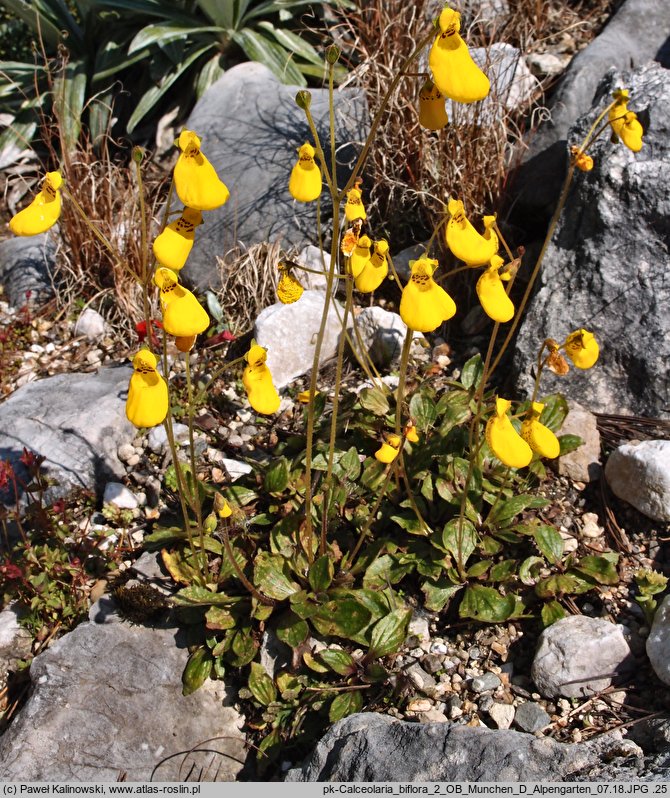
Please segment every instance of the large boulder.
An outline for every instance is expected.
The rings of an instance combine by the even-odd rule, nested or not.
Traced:
[[[62,495],[73,487],[102,490],[107,479],[125,476],[126,471],[117,454],[119,445],[131,441],[136,430],[125,417],[125,402],[132,369],[127,366],[100,369],[97,373],[77,374],[61,374],[24,385],[12,394],[0,407],[0,460],[9,460],[19,476],[26,476],[20,458],[25,448],[45,457],[44,467],[48,475],[58,480],[59,484],[49,490],[50,499]],[[14,497],[8,488],[0,493],[0,501],[13,503]]]
[[[0,243],[0,281],[10,305],[20,307],[28,303],[33,304],[48,301],[53,295],[52,281],[54,273],[56,248],[58,235],[57,229],[39,235],[27,237],[10,237]]]
[[[520,328],[514,364],[522,389],[532,391],[531,364],[535,362],[540,343],[546,336],[561,341],[567,333],[582,327],[594,331],[602,350],[596,366],[585,372],[574,368],[562,379],[544,371],[542,387],[544,394],[560,390],[594,411],[667,417],[670,412],[670,379],[667,366],[670,355],[670,284],[667,277],[667,243],[670,238],[670,72],[653,63],[631,73],[609,73],[599,87],[596,105],[570,132],[570,142],[580,142],[599,112],[605,108],[615,87],[631,88],[631,109],[638,113],[646,130],[643,149],[635,154],[620,143],[614,145],[606,134],[593,146],[594,168],[590,173],[577,173],[544,261],[534,296]]]
[[[83,623],[33,660],[30,671],[32,691],[28,701],[0,740],[0,778],[4,781],[115,782],[122,776],[129,782],[182,781],[192,769],[191,778],[209,781],[233,781],[245,759],[242,717],[230,706],[231,698],[222,682],[210,682],[192,695],[182,696],[181,675],[189,655],[177,628],[150,628],[118,623]]]
[[[605,469],[605,477],[614,494],[630,504],[646,516],[665,524],[670,523],[670,440],[647,440],[639,442],[624,444],[615,449],[609,457]]]
[[[565,153],[569,130],[577,118],[590,109],[604,74],[611,68],[623,70],[641,66],[654,59],[666,66],[670,66],[670,51],[666,44],[670,27],[670,4],[665,0],[625,0],[604,29],[588,46],[574,57],[549,105],[550,119],[529,137],[525,162],[514,185],[516,212],[519,219],[531,212],[550,215],[559,193],[566,166]]]
[[[281,241],[282,246],[300,248],[316,240],[316,203],[296,203],[287,190],[291,170],[297,159],[296,148],[312,138],[303,111],[294,103],[299,87],[281,84],[267,68],[259,63],[243,63],[227,71],[199,100],[185,125],[202,137],[202,149],[230,190],[230,198],[223,208],[204,214],[204,224],[198,229],[194,246],[184,271],[186,278],[200,289],[219,285],[217,259],[240,241],[247,246],[264,241]],[[356,89],[341,89],[334,92],[339,186],[346,182],[369,125],[368,107],[363,92]],[[312,89],[311,113],[324,148],[328,147],[329,110],[328,89]],[[321,199],[323,216],[331,213],[325,181]]]

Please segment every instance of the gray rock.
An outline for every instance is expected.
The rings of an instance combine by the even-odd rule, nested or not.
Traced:
[[[620,446],[610,454],[605,467],[605,475],[608,483],[615,495],[632,505],[643,514],[657,521],[664,523],[670,522],[670,440],[648,440],[637,443],[629,443]]]
[[[84,336],[90,340],[97,340],[103,338],[107,331],[107,325],[104,318],[96,311],[89,307],[83,310],[76,322],[74,332],[76,336]]]
[[[586,113],[591,106],[603,75],[611,68],[622,70],[640,66],[655,58],[668,67],[670,60],[664,47],[670,27],[670,4],[665,0],[625,0],[599,36],[573,58],[559,87],[553,96],[550,108],[551,118],[529,137],[529,147],[525,164],[514,187],[519,192],[515,199],[520,215],[531,210],[543,210],[549,215],[557,199],[566,168],[565,152],[569,129],[580,115]]]
[[[569,411],[559,434],[567,434],[578,435],[584,442],[579,448],[554,460],[557,473],[575,481],[587,483],[594,481],[599,478],[601,473],[600,458],[600,435],[597,425],[597,420],[594,414],[574,401],[568,400]]]
[[[531,676],[539,692],[546,697],[580,697],[604,690],[612,683],[613,676],[625,673],[635,666],[629,645],[623,634],[623,627],[604,620],[582,616],[570,616],[556,622],[542,632],[532,666]]]
[[[445,657],[441,654],[427,654],[421,658],[421,665],[424,670],[430,674],[434,674],[442,670],[443,668]]]
[[[425,255],[427,242],[417,243],[406,248],[392,256],[392,262],[401,281],[405,282],[409,279],[410,273],[410,267],[409,262],[420,258]]]
[[[168,446],[167,432],[162,424],[150,429],[147,438],[147,443],[152,452],[159,454],[166,450]],[[189,441],[189,429],[187,425],[173,422],[172,428],[175,441],[178,445]]]
[[[572,367],[566,378],[544,372],[542,385],[543,393],[565,392],[593,411],[667,417],[670,412],[670,374],[666,366],[670,357],[670,288],[664,254],[670,233],[670,73],[654,63],[626,76],[610,73],[600,87],[597,104],[570,135],[571,141],[584,134],[617,86],[629,86],[634,101],[631,105],[646,123],[645,143],[640,153],[633,153],[621,144],[614,145],[607,136],[598,140],[592,152],[597,165],[591,173],[578,173],[545,259],[537,285],[537,291],[528,308],[517,339],[515,365],[521,389],[528,393],[533,389],[529,368],[535,360],[539,341],[549,336],[561,342],[570,331],[583,327],[594,332],[602,350],[597,365],[585,372]]]
[[[419,663],[417,661],[405,670],[407,676],[413,685],[420,691],[425,691],[435,687],[437,683],[433,677],[423,669]]]
[[[360,712],[333,725],[299,769],[289,770],[285,780],[289,782],[335,781],[340,782],[452,782],[557,781],[570,780],[570,775],[598,760],[589,745],[564,745],[547,738],[538,739],[530,735],[508,730],[491,730],[447,723],[419,724],[394,720],[386,715]]]
[[[155,767],[154,781],[181,781],[191,766],[202,780],[232,781],[241,768],[245,757],[240,715],[228,705],[232,699],[223,682],[210,682],[190,696],[182,696],[181,674],[189,656],[177,629],[130,626],[125,623],[98,625],[87,621],[33,660],[30,673],[33,686],[31,696],[0,741],[0,779],[8,781],[111,782],[124,773],[128,781],[150,781]],[[199,746],[203,742],[220,734],[229,737]],[[191,748],[208,749],[189,754]],[[217,756],[209,753],[213,749],[222,753]]]
[[[558,55],[550,52],[542,53],[531,53],[526,56],[526,61],[532,73],[537,76],[543,77],[560,75],[564,70],[571,60],[571,56],[567,54]]]
[[[325,291],[327,284],[327,280],[326,273],[329,268],[331,261],[331,256],[329,252],[324,251],[322,256],[321,250],[317,247],[311,244],[304,247],[297,257],[297,262],[315,271],[321,272],[321,274],[314,274],[310,272],[298,272],[297,275],[304,288],[308,290],[318,290]],[[337,280],[335,280],[333,286],[333,292],[337,289]]]
[[[277,303],[263,310],[256,320],[254,337],[259,345],[267,348],[267,364],[271,371],[275,387],[279,389],[284,387],[297,377],[311,370],[314,356],[316,336],[319,330],[326,296],[322,291],[305,291],[297,302],[289,305]],[[321,364],[336,354],[338,340],[341,328],[338,318],[342,318],[343,309],[335,300],[331,300],[320,357]]]
[[[656,611],[653,623],[646,644],[647,655],[657,676],[666,684],[670,684],[670,596],[666,596]]]
[[[103,495],[103,504],[110,504],[119,509],[136,509],[139,505],[138,500],[134,493],[121,483],[115,482],[108,482],[105,487]]]
[[[532,733],[539,731],[550,723],[551,719],[547,712],[538,704],[531,702],[524,702],[517,706],[514,716],[514,723],[522,731]]]
[[[499,677],[495,673],[487,672],[480,676],[474,677],[471,684],[473,692],[478,693],[483,693],[489,691],[496,690],[502,683]]]
[[[194,246],[184,271],[188,280],[201,289],[218,286],[220,280],[216,259],[239,241],[248,246],[260,242],[281,240],[284,249],[291,245],[300,249],[316,237],[316,203],[296,203],[287,191],[290,172],[297,159],[296,149],[311,137],[304,113],[294,102],[298,87],[281,84],[265,66],[255,62],[240,64],[228,70],[198,101],[186,125],[201,137],[203,151],[230,190],[230,198],[223,208],[206,213],[204,223],[198,230]],[[344,186],[369,124],[367,104],[363,91],[356,89],[336,90],[334,99],[338,153],[338,184]],[[328,90],[312,89],[311,112],[324,147],[328,147]],[[330,212],[325,181],[321,199],[323,215],[327,217]]]
[[[30,304],[43,302],[51,298],[54,292],[52,282],[54,272],[56,244],[58,235],[53,229],[40,235],[27,237],[12,237],[0,242],[0,283],[4,286],[5,294],[10,305],[17,307],[25,305],[27,300],[26,293],[30,292]]]
[[[61,374],[27,384],[19,389],[0,405],[0,459],[9,459],[19,474],[26,474],[19,460],[24,447],[46,457],[44,467],[49,475],[57,478],[60,484],[49,489],[48,497],[62,496],[73,486],[101,490],[110,478],[125,476],[125,469],[117,455],[119,446],[133,438],[136,430],[125,417],[125,402],[132,369],[127,366],[100,369],[97,373],[81,374]],[[11,497],[0,493],[0,500],[11,501]]]
[[[407,333],[407,327],[398,314],[384,309],[378,306],[364,307],[355,317],[355,326],[349,326],[349,335],[356,352],[363,357],[361,350],[369,357],[377,368],[384,369],[399,361],[405,337]]]
[[[223,458],[218,462],[226,469],[232,482],[249,473],[253,470],[251,466],[244,462],[229,458]]]
[[[0,690],[4,690],[7,684],[8,673],[17,669],[20,660],[26,659],[30,655],[32,647],[32,638],[28,630],[20,626],[15,609],[11,605],[0,613]]]
[[[292,659],[292,649],[286,644],[279,640],[275,633],[271,630],[266,630],[263,635],[261,644],[260,655],[260,663],[263,667],[268,675],[273,678],[279,670],[290,666]]]

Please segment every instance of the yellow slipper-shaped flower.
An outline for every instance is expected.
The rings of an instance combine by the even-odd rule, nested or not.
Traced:
[[[10,230],[16,235],[23,236],[33,236],[44,232],[51,228],[59,218],[61,210],[61,197],[59,189],[63,181],[59,171],[47,172],[41,189],[28,206],[13,216],[9,223]]]
[[[299,300],[305,290],[298,279],[294,277],[289,268],[280,264],[279,268],[281,273],[277,288],[277,296],[282,304],[291,304]]]
[[[498,251],[498,239],[493,227],[495,216],[487,216],[483,217],[485,229],[484,235],[480,235],[466,217],[462,200],[451,200],[447,203],[450,216],[446,230],[446,241],[447,245],[456,258],[462,260],[469,266],[473,267],[488,264],[491,259]]]
[[[229,199],[229,191],[225,184],[220,180],[213,166],[200,150],[201,139],[192,131],[185,130],[180,133],[177,143],[181,151],[174,172],[175,187],[179,198],[186,207],[202,211],[215,209],[223,205]]]
[[[358,291],[365,293],[369,293],[376,290],[384,280],[388,273],[388,264],[387,255],[389,248],[388,242],[383,239],[374,242],[374,250],[368,261],[364,264],[363,268],[355,278],[355,286]]]
[[[498,459],[505,465],[515,468],[521,468],[526,466],[530,463],[533,453],[529,445],[515,430],[507,414],[511,406],[511,401],[497,397],[495,414],[488,420],[486,428],[486,439],[490,448]]]
[[[160,264],[176,272],[182,269],[185,264],[193,246],[196,227],[202,224],[202,213],[198,210],[186,207],[182,212],[181,216],[170,224],[158,235],[153,244],[153,253]]]
[[[363,234],[358,240],[351,255],[348,266],[351,274],[354,278],[358,277],[369,262],[371,255],[372,240],[367,236]]]
[[[375,458],[382,463],[389,464],[398,456],[402,442],[402,437],[394,434],[388,434],[381,446],[375,453]]]
[[[210,323],[208,314],[190,291],[179,284],[177,276],[172,270],[160,266],[156,271],[154,277],[154,282],[160,289],[160,302],[163,318],[163,327],[168,334],[182,338],[195,335],[206,330]]]
[[[258,413],[269,415],[274,413],[278,410],[280,403],[280,398],[274,386],[270,370],[266,364],[267,356],[267,350],[253,342],[245,357],[248,365],[244,369],[242,381],[252,408]]]
[[[555,434],[547,427],[540,423],[539,419],[545,406],[543,403],[533,402],[526,418],[523,422],[521,428],[521,436],[526,441],[533,451],[543,457],[553,459],[559,456],[560,452],[560,444]]]
[[[420,91],[419,98],[419,124],[428,130],[435,131],[442,129],[448,124],[448,117],[445,106],[445,98],[440,92],[432,81],[428,78],[423,85]]]
[[[593,334],[583,329],[580,329],[571,333],[566,339],[563,345],[566,353],[576,367],[582,369],[590,369],[596,362],[599,355],[599,346]]]
[[[357,219],[366,220],[367,216],[365,208],[362,201],[362,192],[357,186],[348,191],[344,210],[347,221],[352,222]]]
[[[643,129],[635,113],[628,111],[625,116],[623,125],[620,131],[620,136],[625,146],[634,152],[639,152],[643,145]]]
[[[622,129],[625,123],[625,117],[628,112],[629,91],[625,89],[618,89],[612,95],[615,102],[608,114],[608,121],[616,137],[620,138]]]
[[[489,80],[472,59],[467,46],[459,34],[460,28],[460,13],[446,6],[440,14],[439,23],[440,31],[431,48],[429,56],[429,64],[435,85],[442,94],[454,101],[464,103],[472,103],[483,99],[488,95],[490,88]]]
[[[289,181],[289,192],[295,200],[302,202],[309,202],[315,200],[320,196],[322,189],[322,179],[321,170],[314,160],[315,148],[307,142],[298,149],[299,161],[293,166]]]
[[[157,359],[155,355],[146,348],[138,352],[132,361],[134,372],[131,377],[126,405],[126,416],[131,423],[139,428],[152,427],[162,423],[168,413],[168,390],[166,382],[156,369]]]
[[[437,260],[425,257],[414,261],[410,261],[411,276],[402,293],[399,311],[401,318],[409,328],[421,332],[431,332],[453,316],[456,311],[456,306],[452,298],[439,286],[433,281],[432,276],[438,264]]]
[[[499,270],[503,263],[503,259],[496,255],[490,260],[490,265],[480,277],[476,286],[476,291],[483,309],[490,318],[499,323],[505,323],[512,319],[515,311],[513,303],[505,291],[502,281],[512,279],[509,273],[500,274]]]

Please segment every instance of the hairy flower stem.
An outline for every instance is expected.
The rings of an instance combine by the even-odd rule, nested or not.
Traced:
[[[147,226],[146,212],[141,164],[141,159],[135,158],[134,160],[139,200],[140,216],[140,231],[141,241],[140,245],[141,271],[142,278],[141,282],[143,309],[144,317],[149,338],[151,338],[151,314],[148,294],[151,277],[150,271],[148,267]]]
[[[193,492],[192,501],[192,505],[196,518],[197,528],[199,535],[202,556],[204,561],[203,567],[203,571],[206,575],[207,569],[207,557],[205,549],[203,524],[202,521],[202,510],[199,493],[196,463],[193,419],[194,417],[194,398],[190,364],[190,352],[184,353],[186,383],[187,389],[189,444],[189,450]]]
[[[360,533],[354,548],[348,556],[347,561],[347,570],[351,572],[351,568],[369,531],[385,495],[393,472],[393,463],[389,463],[386,467],[384,483],[382,485],[364,526]]]
[[[216,379],[227,370],[246,361],[245,355],[227,362],[222,366],[214,371],[209,376],[209,380],[208,385],[211,385],[214,381]],[[207,385],[200,392],[195,395],[195,402],[196,404],[204,400],[207,396]]]
[[[547,345],[546,341],[544,341],[538,353],[536,373],[535,377],[533,390],[531,398],[531,403],[535,403],[538,394],[541,377],[546,361],[543,357],[544,350]]]
[[[238,578],[251,595],[261,603],[268,606],[276,606],[276,601],[262,594],[244,574],[241,568],[234,557],[234,552],[231,545],[228,530],[227,521],[225,518],[221,527],[225,552]]]

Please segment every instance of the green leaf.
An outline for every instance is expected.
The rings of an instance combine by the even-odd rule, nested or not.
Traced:
[[[546,405],[539,419],[542,424],[546,426],[555,433],[559,431],[569,411],[568,403],[562,395],[558,394],[553,394],[539,400]]]
[[[541,618],[545,628],[567,616],[567,612],[558,601],[553,600],[544,604],[541,610]]]
[[[79,61],[69,61],[54,83],[54,98],[53,109],[59,123],[59,130],[62,149],[70,153],[74,152],[81,130],[81,119],[86,95],[87,77],[84,64]]]
[[[424,536],[427,534],[425,527],[419,520],[414,513],[408,513],[401,515],[394,515],[390,516],[390,520],[394,521],[397,525],[410,534]]]
[[[560,456],[564,455],[576,450],[585,443],[584,441],[580,436],[569,434],[558,436],[560,448]]]
[[[308,638],[309,632],[309,627],[307,623],[291,610],[289,610],[281,615],[278,621],[276,630],[277,638],[294,649]]]
[[[309,572],[309,581],[310,585],[315,592],[321,592],[327,590],[332,581],[334,573],[334,567],[330,556],[326,554],[318,558],[311,566]]]
[[[500,527],[509,525],[512,520],[520,513],[527,509],[537,509],[545,507],[549,503],[547,499],[529,494],[521,494],[505,501],[499,502],[493,506],[486,520],[487,525],[492,527],[496,526]]]
[[[478,578],[485,574],[488,570],[491,564],[491,562],[487,560],[481,560],[477,561],[467,569],[467,576],[474,578]]]
[[[415,421],[416,425],[421,432],[426,433],[433,425],[437,417],[437,411],[435,403],[430,397],[422,393],[417,393],[411,398],[409,409],[411,418]]]
[[[205,625],[208,630],[224,631],[233,628],[236,623],[234,616],[228,610],[221,607],[212,606],[207,611],[205,615]]]
[[[318,660],[322,662],[331,670],[344,677],[351,676],[356,670],[356,664],[351,655],[344,651],[335,649],[326,649],[319,652],[316,656]]]
[[[224,319],[224,312],[217,296],[210,290],[208,290],[205,295],[208,312],[217,322],[222,322]]]
[[[406,574],[412,570],[412,565],[408,564],[403,566],[399,565],[396,559],[390,555],[386,554],[376,558],[366,570],[363,579],[363,586],[368,589],[377,590],[386,588],[390,585],[399,582]]]
[[[210,675],[213,663],[213,658],[209,650],[202,645],[190,655],[182,675],[182,694],[186,696],[191,694],[200,688],[209,677]]]
[[[421,588],[425,595],[425,606],[427,610],[438,612],[442,610],[456,593],[462,589],[463,585],[452,583],[445,575],[436,580],[427,580],[422,584]]]
[[[337,467],[334,471],[343,475],[349,480],[353,482],[357,481],[361,473],[362,467],[361,461],[359,457],[358,452],[355,447],[351,447],[338,458],[336,463]]]
[[[384,416],[390,411],[390,406],[385,394],[379,388],[363,388],[358,395],[358,401],[363,408],[378,416]]]
[[[455,560],[459,562],[459,545],[461,555],[460,562],[465,565],[477,546],[478,538],[476,530],[473,524],[465,518],[459,525],[459,518],[454,518],[448,522],[443,529],[439,547],[444,551],[451,553]],[[435,534],[432,539],[437,544]]]
[[[357,690],[343,693],[334,698],[329,709],[329,719],[331,723],[335,722],[350,715],[361,711],[363,704],[363,700],[361,695],[361,691]]]
[[[489,576],[489,580],[496,582],[503,582],[508,580],[515,576],[517,569],[518,560],[511,559],[507,559],[494,565],[491,569]]]
[[[477,354],[468,360],[464,365],[461,374],[461,382],[469,390],[478,387],[483,375],[483,362],[480,354]]]
[[[264,551],[259,551],[254,564],[254,585],[267,596],[273,599],[282,600],[287,598],[300,590],[300,586],[294,582],[284,573],[285,561],[280,555],[271,555]]]
[[[258,702],[264,706],[267,706],[277,699],[277,691],[274,683],[261,664],[252,661],[250,673],[248,680],[248,687],[251,692]]]
[[[148,25],[139,31],[132,40],[128,48],[128,54],[130,55],[139,50],[158,44],[162,47],[174,40],[182,40],[197,34],[206,33],[220,34],[221,30],[215,26],[202,26],[186,25],[175,22],[161,22]],[[211,36],[212,41],[207,47],[213,46],[217,36]]]
[[[516,607],[516,601],[513,595],[503,596],[496,589],[478,585],[467,587],[459,608],[459,615],[463,618],[472,618],[476,620],[491,622],[501,622],[511,617]]]
[[[242,667],[250,663],[255,657],[259,647],[252,635],[249,627],[233,631],[230,649],[227,653],[227,657],[230,663],[237,667]]]
[[[268,492],[274,494],[280,494],[288,487],[290,476],[289,463],[285,457],[280,457],[273,461],[266,472],[264,482],[264,489]]]
[[[232,0],[197,0],[197,4],[212,23],[224,29],[232,29],[237,27],[236,10],[237,3]]]
[[[232,32],[232,37],[250,59],[261,63],[270,69],[280,81],[287,84],[301,86],[306,86],[306,81],[302,74],[293,61],[290,54],[282,47],[247,27],[237,32]]]
[[[592,584],[587,582],[576,575],[568,573],[554,575],[540,580],[535,587],[535,592],[538,597],[542,599],[560,597],[567,594],[580,594],[586,592],[592,588]]]
[[[227,607],[243,601],[242,597],[231,597],[221,593],[216,593],[206,588],[199,586],[193,585],[182,589],[170,600],[176,606],[192,607],[195,606],[212,606]]]
[[[206,90],[225,74],[225,69],[222,64],[222,58],[220,53],[215,53],[202,67],[199,72],[195,85],[196,99],[200,99]]]
[[[371,621],[371,613],[365,606],[353,599],[338,599],[326,603],[320,606],[310,619],[311,623],[319,634],[324,635],[348,638],[362,630]]]
[[[312,45],[299,36],[284,28],[276,28],[270,21],[265,20],[258,22],[258,27],[269,32],[282,47],[310,63],[311,63],[325,71],[325,63],[319,55]]]
[[[561,561],[564,551],[564,542],[557,530],[553,527],[545,524],[540,524],[535,527],[533,534],[537,547],[547,560],[556,566]]]
[[[409,622],[411,618],[411,610],[403,609],[396,609],[377,622],[372,630],[370,647],[366,657],[370,660],[383,657],[396,652],[406,639]]]
[[[538,574],[544,565],[544,561],[541,557],[535,556],[530,556],[523,561],[519,569],[519,577],[522,583],[528,586],[534,585],[537,579]]]
[[[615,585],[619,583],[619,577],[616,566],[616,562],[605,556],[588,555],[581,558],[574,569],[579,574],[593,580],[599,584],[608,585]]]

